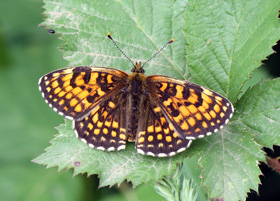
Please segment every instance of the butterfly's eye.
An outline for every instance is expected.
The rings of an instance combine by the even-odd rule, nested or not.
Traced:
[[[135,72],[136,70],[134,67],[131,71],[131,72]]]
[[[145,72],[143,68],[140,68],[139,73],[144,73]]]

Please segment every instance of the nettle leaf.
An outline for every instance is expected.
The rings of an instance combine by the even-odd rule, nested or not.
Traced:
[[[263,145],[261,146],[272,148],[276,144],[280,145],[280,134],[279,136],[280,127],[280,79],[269,80],[271,81],[262,82],[255,86],[244,94],[236,106],[235,116],[232,121],[233,123],[238,125],[246,129],[246,131],[251,133],[258,144]]]
[[[186,50],[188,62],[188,67],[195,82],[208,87],[228,97],[233,103],[237,101],[237,97],[244,83],[249,77],[253,70],[260,66],[262,60],[273,51],[271,47],[279,38],[279,27],[278,13],[280,1],[265,2],[260,0],[256,1],[210,1],[202,0],[189,2],[185,14],[185,21],[184,32],[187,42]],[[199,159],[198,164],[203,167],[202,176],[202,182],[208,189],[210,198],[222,198],[226,200],[244,200],[249,189],[258,190],[260,172],[257,161],[265,161],[264,153],[260,150],[264,146],[270,147],[274,144],[280,144],[277,134],[279,130],[279,94],[279,80],[274,80],[259,85],[248,91],[236,105],[236,111],[230,123],[223,129],[217,133],[204,139],[195,140],[188,152],[189,155],[198,155]]]
[[[85,65],[110,67],[130,72],[132,65],[114,46],[107,36],[109,31],[122,50],[134,61],[145,62],[169,40],[173,37],[176,41],[145,66],[146,75],[159,74],[184,79],[188,78],[190,70],[193,81],[218,92],[227,97],[234,103],[244,83],[250,75],[272,51],[271,46],[278,40],[279,24],[277,18],[280,2],[276,0],[265,2],[260,0],[254,1],[247,1],[239,0],[222,2],[217,0],[209,1],[204,0],[188,2],[181,0],[174,2],[170,0],[156,1],[145,0],[141,1],[86,1],[66,0],[51,1],[45,0],[46,18],[43,25],[54,30],[60,35],[65,44],[61,49],[64,58],[69,62],[69,66]],[[181,163],[187,156],[198,155],[199,159],[198,164],[203,168],[202,177],[203,184],[208,188],[210,197],[223,198],[227,200],[244,200],[249,189],[257,190],[260,172],[257,162],[265,160],[264,154],[261,150],[262,146],[272,146],[272,144],[280,144],[276,132],[279,121],[276,101],[265,109],[261,104],[268,100],[273,93],[277,93],[276,81],[270,81],[254,88],[246,93],[236,106],[237,111],[229,125],[219,132],[203,139],[196,140],[188,150],[171,158],[154,158],[137,154],[133,143],[128,143],[127,148],[119,152],[104,152],[90,148],[75,137],[70,121],[59,127],[59,135],[54,138],[46,152],[33,161],[51,167],[58,166],[59,170],[66,168],[74,168],[74,174],[84,173],[90,174],[98,174],[100,178],[100,186],[119,184],[124,180],[131,181],[134,186],[152,180],[157,181],[165,175],[169,175],[177,163]],[[257,127],[253,124],[255,119],[260,122],[264,117],[268,123]],[[251,108],[252,101],[248,99],[257,101],[253,108]],[[269,125],[273,125],[272,129],[267,131]],[[274,86],[272,90],[267,89]],[[187,54],[188,66],[186,60]]]
[[[280,93],[279,89],[280,83],[280,78],[268,81],[259,84],[246,92],[236,106],[236,111],[234,116],[228,126],[218,133],[207,138],[195,141],[190,150],[189,154],[198,154],[200,158],[199,163],[204,169],[202,173],[203,177],[203,182],[209,189],[209,193],[210,197],[221,197],[227,200],[244,200],[249,189],[258,190],[259,176],[261,172],[258,167],[258,161],[265,161],[265,156],[261,149],[263,146],[272,148],[273,144],[280,144],[280,138],[279,134],[280,126]]]
[[[179,154],[171,158],[156,158],[139,154],[135,150],[134,143],[128,143],[126,149],[118,152],[105,152],[91,148],[77,138],[72,128],[72,121],[66,120],[65,124],[58,127],[59,134],[51,142],[52,146],[48,147],[45,152],[33,161],[37,163],[47,165],[48,168],[58,166],[58,170],[73,168],[74,170],[74,175],[82,173],[86,173],[89,175],[98,174],[100,178],[100,186],[111,186],[115,184],[121,184],[125,179],[132,182],[134,186],[136,186],[142,183],[146,183],[152,180],[156,181],[160,179],[165,175],[169,175],[176,166],[176,164],[181,163],[186,156],[184,153]]]
[[[259,182],[259,176],[261,172],[258,166],[259,162],[265,160],[264,154],[261,150],[262,147],[253,141],[253,136],[249,133],[243,130],[243,128],[230,123],[230,124],[217,133],[204,139],[200,139],[193,142],[192,146],[189,150],[189,154],[194,155],[198,155],[199,159],[198,164],[203,167],[202,174],[202,181],[209,191],[209,197],[214,198],[222,198],[225,200],[245,200],[248,190],[253,189],[257,191]]]
[[[144,0],[146,1],[118,1],[114,0],[100,1],[88,1],[64,0],[54,1],[45,0],[45,15],[48,16],[42,24],[54,30],[61,35],[61,38],[65,43],[61,49],[64,58],[69,62],[69,66],[90,65],[88,66],[110,67],[123,70],[129,73],[133,67],[128,59],[123,56],[120,52],[107,37],[108,31],[120,47],[133,62],[139,61],[144,62],[154,54],[167,42],[173,38],[176,40],[175,45],[170,45],[155,58],[144,67],[147,74],[164,74],[184,79],[187,75],[186,64],[185,51],[185,41],[181,29],[183,22],[183,15],[187,2],[186,0],[181,0],[174,2],[170,0],[158,1]]]
[[[261,65],[261,61],[273,52],[272,47],[279,38],[279,25],[278,14],[280,1],[274,0],[268,2],[260,0],[254,1],[255,0],[244,1],[240,0],[234,1],[225,1],[213,0],[211,1],[203,0],[201,1],[189,1],[185,15],[185,22],[184,31],[187,42],[187,53],[188,65],[194,82],[210,88],[227,97],[231,102],[235,102],[245,81],[248,80],[252,72]]]

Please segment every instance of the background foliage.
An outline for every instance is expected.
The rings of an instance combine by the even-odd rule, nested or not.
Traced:
[[[62,118],[48,108],[42,99],[37,87],[38,78],[47,72],[66,66],[66,62],[61,59],[61,54],[56,47],[60,45],[61,41],[57,40],[55,35],[51,35],[44,29],[36,26],[41,23],[42,1],[17,1],[17,7],[13,6],[15,2],[0,2],[0,27],[0,50],[1,54],[0,67],[1,114],[0,119],[1,138],[0,155],[1,162],[0,168],[1,176],[0,183],[1,195],[8,200],[76,200],[86,198],[93,198],[101,200],[162,200],[152,189],[151,184],[138,186],[134,191],[125,183],[121,185],[119,190],[114,188],[110,190],[106,187],[97,192],[93,191],[99,185],[95,177],[86,178],[80,175],[72,179],[73,171],[57,173],[55,168],[47,170],[29,161],[40,154],[45,147],[49,146],[48,142],[57,131],[51,128],[64,122]],[[96,28],[92,25],[97,22],[89,18],[84,22],[87,26],[82,27],[85,31],[80,39],[89,39],[82,41],[84,46],[80,49],[81,40],[76,39],[63,45],[64,57],[71,65],[86,64],[94,64],[102,66],[110,66],[116,62],[126,70],[131,68],[129,63],[122,58],[118,58],[119,54],[105,38],[108,31],[112,33],[114,37],[121,41],[125,51],[136,60],[149,58],[151,45],[146,34],[133,30],[123,33],[122,29],[126,24],[116,26],[99,32],[98,36],[91,34],[96,32]],[[173,77],[186,78],[190,76],[185,65],[185,60],[181,55],[185,50],[179,26],[174,23],[171,27],[164,24],[160,24],[161,20],[154,18],[153,28],[141,13],[148,13],[151,6],[138,5],[149,10],[136,10],[144,23],[140,29],[152,31],[155,42],[154,46],[159,46],[169,39],[170,33],[180,45],[173,45],[171,49],[166,50],[167,57],[162,55],[147,67],[149,74],[162,73],[159,69],[171,58],[166,68],[171,65],[174,70],[170,71]],[[197,179],[198,187],[201,182],[198,178],[200,170],[195,166],[197,162],[194,156],[184,164],[189,178]],[[212,144],[222,135],[217,135],[206,140],[196,142],[188,154],[193,155],[198,151],[202,155],[209,151],[199,144]],[[200,77],[202,71],[197,71],[198,75],[195,77],[195,69],[192,69],[192,79],[198,83],[203,84],[225,94],[214,82],[204,83]],[[260,84],[259,88],[248,91],[247,95],[261,96],[261,89],[273,88],[273,82]],[[94,61],[92,55],[82,56],[88,52],[110,54],[117,59],[113,60],[101,58]],[[254,76],[256,82],[264,77],[270,77],[266,68],[261,68]],[[261,52],[258,58],[262,59],[272,51],[271,46],[256,49],[255,52]],[[58,32],[68,33],[79,30],[72,27],[57,27]],[[257,142],[270,147],[275,142],[269,138],[262,142],[260,137]],[[268,33],[272,29],[264,28],[260,30],[254,30],[258,37],[263,37],[262,33]],[[225,138],[229,141],[234,139],[240,145],[244,139],[236,136]],[[165,10],[169,7],[163,4],[159,9],[163,14],[161,18],[170,12]],[[243,99],[240,104],[239,111],[251,109],[243,106],[252,102],[241,104],[247,100]],[[207,168],[215,158],[210,161],[198,161]],[[189,44],[195,47],[202,43],[198,40],[195,46],[189,35]],[[259,10],[261,18],[271,11]],[[106,6],[107,13],[115,13],[110,11],[112,4]],[[240,123],[251,124],[250,119],[246,119]],[[107,46],[91,46],[96,43],[109,45]],[[168,34],[160,34],[163,26]],[[206,182],[212,183],[210,175],[203,178],[209,178]],[[91,14],[93,10],[85,12],[85,16]],[[260,66],[259,59],[257,59],[255,67]],[[257,190],[256,182],[250,185]],[[199,200],[205,199],[201,192]],[[242,152],[234,157],[241,157],[244,152]],[[232,129],[236,129],[240,125],[233,125]],[[222,192],[212,192],[214,196]],[[257,177],[259,172],[251,173]],[[233,161],[224,161],[228,165]],[[242,114],[235,117],[242,119]],[[176,4],[179,9],[183,5]],[[255,40],[252,44],[262,40]],[[248,131],[244,131],[245,138]],[[173,13],[174,19],[178,16]],[[255,3],[256,6],[265,7]],[[101,27],[103,21],[99,21]],[[195,32],[199,28],[193,28]],[[191,58],[196,56],[189,54]],[[269,38],[276,41],[274,37]],[[244,59],[250,57],[245,55]],[[261,122],[263,117],[259,116]],[[229,41],[226,36],[225,41]],[[250,45],[245,49],[250,49]],[[102,13],[98,13],[100,17]],[[100,38],[104,36],[104,40]]]

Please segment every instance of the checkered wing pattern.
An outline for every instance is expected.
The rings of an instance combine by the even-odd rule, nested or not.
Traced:
[[[147,82],[150,87],[150,93],[153,98],[164,114],[164,115],[173,126],[175,131],[183,138],[191,140],[209,135],[221,128],[227,123],[232,116],[234,110],[232,104],[227,99],[215,92],[204,87],[188,82],[164,76],[159,76],[155,75],[147,77]]]
[[[165,116],[161,107],[157,106],[153,100],[147,99],[142,102],[142,108],[140,108],[140,117],[136,139],[136,148],[139,153],[146,155],[156,156],[161,157],[172,156],[178,153],[183,151],[190,146],[191,140],[186,139],[181,137],[174,129],[173,124],[169,122]]]
[[[90,113],[90,111],[104,100],[111,96],[124,87],[128,75],[121,71],[115,69],[107,68],[92,67],[80,66],[81,67],[67,68],[58,70],[45,75],[39,80],[39,88],[46,102],[58,113],[70,119],[81,120]]]
[[[194,139],[203,137],[217,131],[223,127],[229,120],[232,116],[234,110],[232,105],[227,99],[215,92],[204,87],[188,82],[164,76],[155,75],[146,77],[140,72],[141,66],[137,62],[133,73],[129,75],[119,70],[109,68],[91,67],[82,66],[78,67],[61,69],[45,75],[39,80],[39,87],[46,102],[58,113],[74,121],[74,126],[77,136],[91,147],[101,150],[110,151],[125,149],[127,141],[135,141],[136,150],[141,154],[161,157],[172,156],[188,148]]]
[[[113,151],[125,149],[126,145],[127,137],[126,127],[127,123],[126,114],[126,104],[127,94],[120,91],[115,94],[115,95],[110,97],[97,106],[91,111],[89,115],[80,121],[74,121],[74,127],[77,135],[83,142],[87,143],[90,147],[95,148],[100,150]]]

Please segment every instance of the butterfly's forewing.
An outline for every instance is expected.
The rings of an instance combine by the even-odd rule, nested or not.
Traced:
[[[102,102],[102,101],[111,96],[125,86],[127,74],[121,71],[109,68],[105,68],[80,66],[81,67],[67,68],[54,71],[43,76],[39,81],[39,88],[46,102],[58,113],[70,119],[79,120],[83,118],[96,106]]]
[[[147,76],[147,82],[151,89],[150,91],[151,95],[160,108],[162,109],[169,122],[173,124],[174,128],[183,138],[192,139],[200,138],[215,132],[226,124],[233,114],[233,106],[228,100],[217,93],[198,85],[188,82],[164,76],[155,76]]]
[[[123,93],[122,91],[118,91],[116,94],[103,101],[102,103],[98,105],[91,111],[89,115],[80,121],[75,121],[74,126],[76,133],[80,139],[86,143],[90,146],[97,149],[109,151],[114,151],[124,149],[126,145],[127,137],[126,127],[127,123],[126,114],[126,105],[127,93]]]
[[[163,113],[162,109],[152,100],[143,96],[141,102],[140,111],[140,116],[138,126],[138,130],[136,136],[136,148],[139,153],[146,155],[156,156],[160,157],[171,156],[183,151],[191,144],[191,140],[188,140],[180,137],[178,133],[174,131],[174,126],[170,123],[167,120]]]

